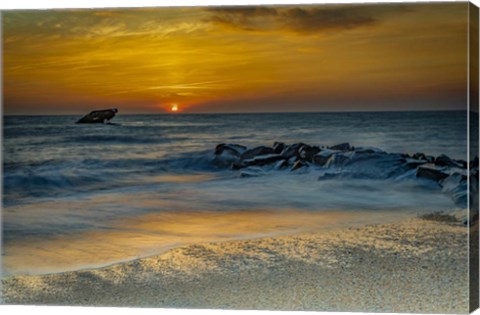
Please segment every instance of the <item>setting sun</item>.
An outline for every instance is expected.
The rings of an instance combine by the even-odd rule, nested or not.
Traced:
[[[413,4],[397,5],[315,5],[239,8],[206,7],[73,10],[2,11],[2,28],[3,90],[4,112],[10,114],[82,113],[99,104],[108,108],[115,106],[132,113],[164,112],[177,113],[192,112],[260,112],[378,110],[437,109],[439,102],[444,109],[462,109],[456,98],[467,96],[463,89],[466,84],[467,48],[464,44],[468,36],[465,24],[468,8],[467,3],[448,3],[439,5]]]

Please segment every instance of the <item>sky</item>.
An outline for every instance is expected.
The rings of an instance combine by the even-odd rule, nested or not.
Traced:
[[[466,109],[467,93],[468,2],[442,3],[355,4],[326,5],[152,8],[53,10],[19,10],[2,12],[3,43],[3,88],[4,114],[77,114],[96,109],[115,107],[123,113],[169,113],[174,106],[183,113],[247,112],[350,111],[377,110],[429,110]]]

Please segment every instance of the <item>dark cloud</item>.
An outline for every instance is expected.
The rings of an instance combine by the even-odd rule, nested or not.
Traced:
[[[293,30],[299,32],[305,32],[305,33],[331,29],[350,29],[372,24],[377,21],[375,17],[355,10],[348,10],[340,8],[331,10],[317,9],[311,9],[309,10],[298,8],[287,10],[283,15],[287,26]]]
[[[226,26],[237,29],[255,31],[288,30],[299,33],[314,33],[329,30],[346,30],[364,26],[368,26],[376,23],[388,15],[406,12],[410,10],[406,5],[337,5],[333,6],[323,5],[324,6],[278,7],[234,7],[212,8],[207,9],[213,14],[209,19],[210,22]]]
[[[208,8],[207,10],[218,14],[233,15],[248,17],[255,16],[274,16],[278,15],[278,8],[269,7],[261,6],[236,6],[234,7],[218,7]]]
[[[212,22],[216,24],[238,29],[251,31],[260,30],[265,30],[269,27],[269,23],[272,18],[278,17],[279,13],[276,8],[253,6],[248,7],[226,7],[210,8],[206,10],[214,14],[206,22]]]

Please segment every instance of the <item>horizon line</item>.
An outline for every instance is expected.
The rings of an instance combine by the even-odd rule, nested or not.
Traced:
[[[468,112],[468,109],[441,109],[437,110],[433,109],[421,109],[417,110],[413,109],[407,110],[363,110],[341,111],[293,111],[289,112],[284,111],[260,112],[174,112],[176,113],[168,112],[138,112],[140,113],[131,112],[121,115],[167,115],[171,116],[186,115],[244,115],[267,114],[296,114],[319,113],[331,114],[340,113],[391,113],[414,112],[460,112],[464,111]],[[2,117],[23,116],[73,116],[77,114],[67,114],[62,113],[58,114],[53,113],[51,114],[6,114],[2,113]],[[86,115],[84,114],[79,114],[77,115]],[[119,113],[121,112],[119,109]]]

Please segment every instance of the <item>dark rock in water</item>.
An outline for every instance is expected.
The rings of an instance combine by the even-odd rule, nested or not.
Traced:
[[[340,152],[336,153],[335,153],[330,156],[325,165],[327,167],[338,166],[342,166],[350,160],[350,156],[343,153],[338,153]]]
[[[321,151],[321,150],[318,146],[314,146],[304,145],[299,150],[299,154],[300,158],[306,161],[311,162],[313,161],[313,156]]]
[[[224,150],[220,152],[222,153],[215,154],[215,156],[213,160],[213,164],[219,167],[233,167],[233,165],[238,163],[240,162],[240,158],[238,154],[234,151],[228,150]]]
[[[357,153],[364,153],[368,154],[381,153],[386,153],[386,152],[378,148],[372,147],[358,147],[353,150]]]
[[[268,154],[266,155],[260,155],[248,160],[244,160],[243,159],[242,164],[246,166],[262,166],[271,164],[281,160],[287,160],[282,155],[276,154]]]
[[[215,150],[215,157],[213,161],[214,164],[220,167],[230,167],[234,168],[234,166],[240,162],[240,157],[242,153],[246,150],[246,147],[241,145],[235,144],[218,144]]]
[[[312,157],[313,163],[320,166],[324,166],[332,155],[337,152],[327,149],[321,151]]]
[[[246,160],[254,158],[255,156],[262,155],[270,154],[274,153],[273,149],[269,147],[263,146],[261,146],[247,150],[241,154],[241,160]]]
[[[276,163],[275,164],[273,168],[276,170],[284,169],[284,168],[288,167],[288,160],[284,159],[282,160],[281,160]]]
[[[224,147],[228,145],[224,143],[221,144],[218,144],[215,148],[215,152],[213,153],[217,154],[221,154],[221,152],[223,152]]]
[[[434,163],[435,159],[435,157],[433,156],[428,155],[430,156],[426,156],[426,159],[428,163]]]
[[[430,166],[424,165],[426,166],[422,166],[418,167],[416,174],[417,177],[424,178],[436,181],[438,182],[444,179],[450,175],[444,172],[443,173],[443,169],[435,168],[434,166]]]
[[[215,150],[215,154],[218,155],[222,153],[226,150],[230,151],[232,155],[233,154],[239,156],[244,152],[246,151],[247,147],[241,145],[235,144],[218,144]]]
[[[289,159],[294,156],[297,157],[299,156],[299,153],[298,153],[301,148],[301,147],[305,145],[304,143],[295,143],[297,144],[293,144],[286,147],[281,154],[286,158]]]
[[[428,161],[426,160],[420,160],[412,158],[406,158],[404,164],[408,169],[413,169],[421,165],[428,163]]]
[[[308,167],[308,165],[306,163],[301,160],[297,160],[293,165],[291,169],[291,171],[294,171],[303,167]]]
[[[434,163],[438,166],[457,167],[461,168],[461,164],[458,163],[454,160],[443,154],[442,154],[435,159]]]
[[[298,160],[299,160],[298,157],[294,156],[290,158],[287,160],[287,162],[289,166],[293,166],[294,163]]]
[[[238,162],[235,162],[231,164],[231,169],[234,170],[239,170],[246,167],[246,165]]]
[[[103,123],[107,122],[113,118],[119,110],[115,108],[114,109],[110,109],[100,110],[93,111],[86,115],[76,122],[77,123]]]
[[[412,157],[413,159],[420,160],[426,160],[426,155],[423,153],[415,153]]]
[[[362,150],[356,150],[356,152],[363,153],[371,154],[376,152],[375,151],[371,149],[364,149]]]
[[[281,142],[274,142],[273,149],[274,153],[277,154],[281,154],[282,152],[285,148],[285,144]]]
[[[342,143],[340,144],[338,144],[330,147],[328,148],[332,150],[347,151],[352,150],[352,148],[349,143]]]

